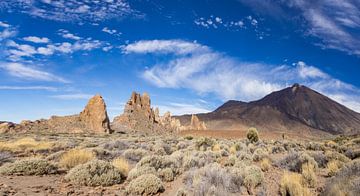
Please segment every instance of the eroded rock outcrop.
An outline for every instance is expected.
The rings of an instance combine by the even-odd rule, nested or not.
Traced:
[[[102,133],[111,133],[110,124],[107,113],[105,103],[103,99],[100,95],[96,95],[90,99],[84,110],[80,114],[76,115],[64,116],[53,116],[49,119],[43,119],[32,121],[27,120],[23,120],[20,124],[11,123],[7,122],[0,124],[0,132],[9,132],[13,131],[18,132],[37,132],[39,131],[63,133],[79,133],[83,132]]]
[[[165,115],[160,117],[158,108],[151,108],[151,101],[150,96],[146,93],[140,95],[139,93],[133,92],[128,102],[126,103],[123,114],[119,116],[114,118],[113,127],[119,127],[119,125],[124,126],[131,130],[138,131],[149,132],[147,131],[162,132],[175,132],[180,130],[181,126],[179,120],[172,118],[170,112],[165,113]]]
[[[207,128],[205,124],[205,122],[199,120],[199,118],[195,115],[193,114],[191,117],[190,127],[189,125],[188,128],[190,130],[206,130]]]
[[[106,105],[103,99],[100,95],[96,95],[90,99],[87,105],[83,111],[81,112],[79,116],[80,120],[88,130],[92,130],[95,132],[110,132],[110,124],[106,109]]]

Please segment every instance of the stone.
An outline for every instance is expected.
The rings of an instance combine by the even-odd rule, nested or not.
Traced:
[[[141,96],[139,93],[133,92],[129,100],[126,104],[124,108],[124,113],[119,116],[115,117],[112,126],[116,129],[124,126],[131,130],[135,131],[150,132],[174,132],[179,130],[180,125],[180,121],[172,118],[170,112],[166,112],[161,118],[159,114],[160,113],[158,108],[153,109],[151,106],[151,100],[149,94],[145,93]]]
[[[191,117],[190,127],[189,125],[188,129],[193,130],[206,130],[207,128],[205,124],[205,122],[199,120],[199,118],[195,115],[193,114]]]
[[[107,113],[106,109],[106,105],[103,99],[100,95],[96,95],[90,99],[84,110],[80,113],[79,117],[81,122],[84,123],[85,127],[89,130],[100,133],[109,133],[111,132],[109,119]]]

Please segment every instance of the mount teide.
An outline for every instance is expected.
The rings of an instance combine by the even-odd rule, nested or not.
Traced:
[[[198,114],[200,119],[206,121],[209,128],[218,130],[225,129],[239,129],[254,126],[266,131],[314,131],[318,130],[334,134],[360,134],[360,114],[353,111],[323,95],[305,86],[294,84],[293,86],[272,93],[259,100],[247,103],[245,102],[230,100],[212,112],[204,114]],[[189,115],[177,117],[183,122],[189,120]]]

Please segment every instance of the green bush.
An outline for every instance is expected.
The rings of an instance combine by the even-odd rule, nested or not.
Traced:
[[[212,139],[204,137],[200,138],[195,142],[196,149],[199,150],[205,151],[209,148],[212,148],[215,144],[216,142]]]
[[[152,174],[146,174],[141,176],[131,181],[127,187],[126,188],[126,192],[131,195],[154,195],[160,192],[162,192],[164,191],[164,187],[161,180],[156,176]]]
[[[81,185],[92,186],[110,186],[115,184],[119,184],[125,176],[116,168],[110,163],[106,161],[98,160],[93,160],[84,164],[78,165],[71,169],[65,177],[65,179],[73,183]]]
[[[7,175],[39,175],[52,174],[57,173],[57,167],[45,160],[36,158],[28,158],[26,159],[16,161],[13,163],[7,163],[0,167],[0,174]]]
[[[257,129],[253,127],[251,127],[250,129],[249,127],[247,134],[247,138],[251,143],[255,143],[259,141],[259,138]]]
[[[174,174],[171,168],[166,168],[159,171],[159,177],[164,181],[165,181],[169,182],[174,180]]]
[[[254,188],[259,185],[264,181],[264,177],[263,173],[259,167],[254,165],[252,165],[245,168],[244,179],[244,184],[246,188],[247,188],[249,193],[252,193]]]

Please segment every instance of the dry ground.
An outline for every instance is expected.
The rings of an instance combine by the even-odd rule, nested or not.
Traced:
[[[259,132],[260,141],[252,143],[246,138],[246,131],[184,131],[178,135],[161,136],[134,134],[95,135],[89,134],[48,134],[44,133],[30,134],[0,134],[0,195],[135,195],[139,194],[174,195],[281,195],[281,181],[284,175],[295,173],[302,177],[298,185],[288,185],[286,181],[282,186],[288,191],[283,194],[296,195],[291,189],[296,189],[306,195],[318,195],[325,194],[330,184],[339,182],[334,181],[347,171],[339,170],[349,164],[358,163],[360,139],[355,137],[320,138],[306,137],[300,133],[286,134],[283,140],[283,132]],[[34,157],[56,167],[55,172],[36,170],[41,173],[29,174],[29,167],[18,166],[15,172],[8,168],[22,160],[27,160]],[[85,166],[95,160],[101,160],[111,165],[106,169],[96,168],[96,174],[91,174],[90,182],[85,182],[76,178],[66,178],[68,174],[80,168],[85,168],[79,176],[88,174]],[[86,151],[92,154],[89,159],[69,167],[63,165],[65,154],[73,149]],[[130,185],[142,176],[151,174],[160,181],[156,184],[162,184],[161,189],[148,181],[136,185],[135,187],[148,187],[143,190],[134,190]],[[114,180],[105,185],[96,184],[96,175],[100,175],[109,170],[105,179]],[[335,185],[344,189],[341,193],[357,194],[359,190],[347,185]],[[302,168],[307,163],[316,165],[314,169],[310,169],[314,176],[306,177]],[[335,161],[338,165],[335,174],[329,175],[330,168],[328,164]],[[119,158],[123,161],[120,166],[114,166],[113,160]],[[351,175],[360,176],[360,171],[353,171]],[[268,168],[264,166],[266,158],[269,162]],[[111,172],[120,173],[118,182],[115,174]],[[40,167],[38,163],[30,167]],[[150,167],[154,170],[143,170]],[[352,184],[345,181],[344,184]],[[85,183],[95,183],[91,185]]]

